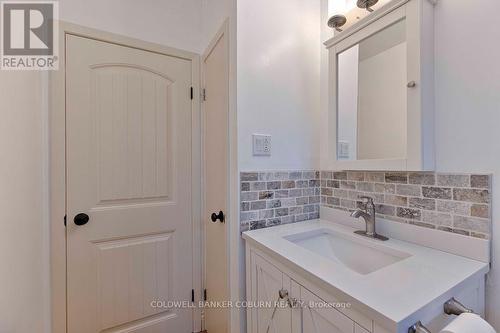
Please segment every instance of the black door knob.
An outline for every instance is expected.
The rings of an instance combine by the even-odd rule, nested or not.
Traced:
[[[212,222],[216,222],[218,220],[222,223],[226,222],[225,221],[225,217],[223,212],[221,210],[218,214],[214,213],[212,213],[211,218]]]
[[[87,214],[83,213],[78,213],[74,218],[74,223],[79,226],[81,226],[87,224],[89,220],[89,216]]]

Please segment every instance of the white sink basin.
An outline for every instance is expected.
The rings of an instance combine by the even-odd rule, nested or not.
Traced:
[[[339,233],[335,233],[330,230],[325,229],[285,236],[284,238],[289,241],[308,250],[341,264],[358,273],[364,275],[368,274],[403,260],[411,256],[410,254],[398,251],[380,244],[373,243],[378,241],[364,239],[360,236],[355,235],[349,236]]]

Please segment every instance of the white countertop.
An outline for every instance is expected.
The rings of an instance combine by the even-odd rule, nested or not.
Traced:
[[[378,317],[382,316],[396,324],[400,323],[428,304],[471,277],[478,277],[487,273],[489,269],[489,264],[406,242],[393,239],[383,242],[356,235],[366,241],[375,242],[376,246],[380,246],[411,254],[408,258],[368,274],[364,275],[354,272],[342,264],[305,249],[282,237],[322,229],[328,229],[336,233],[352,236],[354,229],[328,221],[320,220],[315,220],[244,232],[243,238],[248,242],[266,252],[277,255],[288,265],[293,265],[312,275],[338,291],[350,296],[358,303],[365,306]]]

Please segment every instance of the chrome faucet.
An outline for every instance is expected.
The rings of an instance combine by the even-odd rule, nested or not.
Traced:
[[[362,217],[365,221],[366,227],[365,231],[359,230],[354,233],[367,237],[384,241],[388,240],[388,238],[377,234],[375,229],[376,215],[376,211],[374,203],[373,198],[366,196],[359,197],[364,201],[363,206],[364,204],[364,210],[360,209],[356,209],[356,210],[352,212],[351,217],[358,218]]]

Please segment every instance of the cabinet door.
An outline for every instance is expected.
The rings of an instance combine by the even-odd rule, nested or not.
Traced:
[[[369,331],[360,326],[356,324],[355,325],[355,333],[369,333]]]
[[[292,331],[291,324],[291,308],[282,304],[276,309],[273,318],[273,314],[275,307],[275,303],[279,301],[279,292],[282,288],[290,292],[290,286],[291,280],[275,267],[257,255],[253,255],[252,274],[252,300],[264,305],[252,309],[252,329],[252,333],[286,333]]]
[[[320,306],[325,303],[321,299],[303,287],[301,289],[301,299],[303,307],[303,320],[302,325],[304,333],[354,333],[354,322],[337,310],[331,307]]]
[[[291,310],[292,314],[291,322],[291,333],[308,333],[302,330],[302,309],[299,302],[300,298],[301,289],[302,287],[295,281],[291,279],[290,288],[290,294],[289,292],[290,299],[293,305]]]

